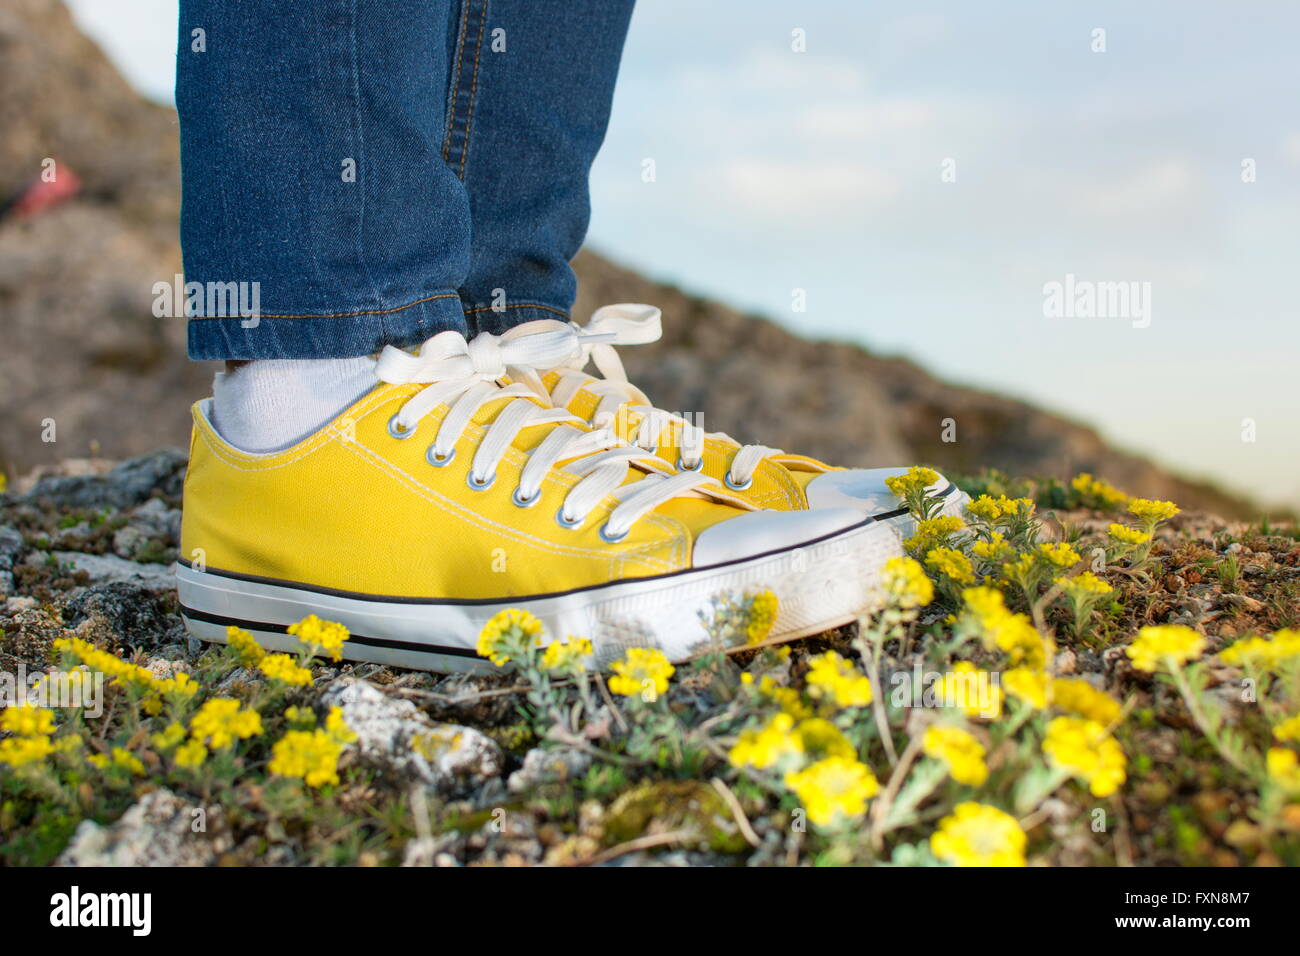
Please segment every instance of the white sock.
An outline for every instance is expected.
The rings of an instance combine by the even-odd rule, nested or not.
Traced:
[[[369,357],[340,359],[286,360],[254,360],[231,371],[216,374],[213,389],[212,422],[219,434],[229,443],[246,452],[259,453],[283,450],[312,434],[376,385],[375,360]]]

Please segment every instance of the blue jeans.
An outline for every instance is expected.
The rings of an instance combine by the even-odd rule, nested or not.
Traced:
[[[589,217],[588,170],[603,139],[633,0],[431,0],[400,4],[359,0],[181,0],[176,99],[180,120],[182,183],[181,233],[189,323],[189,354],[192,359],[324,358],[366,355],[388,345],[413,345],[441,331],[499,331],[532,318],[567,318],[577,287],[569,262],[583,241]]]

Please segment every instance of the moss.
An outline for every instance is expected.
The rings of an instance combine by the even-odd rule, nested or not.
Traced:
[[[683,831],[695,834],[699,845],[720,853],[741,853],[747,848],[729,809],[717,791],[703,781],[650,781],[622,794],[611,807],[604,821],[606,840],[611,845],[628,841],[651,833]]]

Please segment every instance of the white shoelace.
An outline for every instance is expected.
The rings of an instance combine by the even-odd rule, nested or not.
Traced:
[[[758,444],[743,445],[721,432],[708,433],[684,417],[654,407],[646,395],[629,382],[622,362],[613,346],[645,344],[658,340],[661,335],[661,310],[651,305],[625,303],[605,306],[597,310],[587,324],[569,323],[578,338],[578,353],[560,366],[560,377],[550,394],[553,405],[563,408],[584,388],[600,398],[588,422],[597,427],[607,427],[623,408],[642,417],[634,433],[628,436],[631,443],[652,452],[657,449],[659,437],[664,427],[681,428],[678,468],[684,471],[698,471],[701,466],[706,436],[741,446],[730,462],[726,478],[727,485],[737,491],[749,487],[755,470],[764,459],[784,454],[782,450]],[[603,377],[597,379],[583,371],[590,359]]]
[[[551,431],[530,453],[512,497],[516,505],[526,508],[537,501],[544,477],[555,467],[582,477],[566,495],[555,519],[567,528],[580,525],[608,494],[620,500],[599,532],[607,542],[622,539],[637,520],[673,497],[705,495],[716,480],[688,472],[670,475],[653,470],[640,479],[624,484],[630,465],[639,462],[656,470],[664,464],[639,447],[628,445],[606,427],[588,431],[581,419],[560,407],[546,408],[538,403],[536,392],[522,381],[503,386],[495,383],[507,374],[536,376],[536,369],[555,367],[574,355],[574,330],[559,322],[532,322],[499,336],[483,333],[468,341],[456,331],[443,332],[426,341],[415,355],[388,345],[379,357],[376,372],[380,380],[393,384],[430,383],[409,399],[389,421],[389,433],[401,441],[414,436],[422,419],[439,405],[450,404],[425,455],[431,466],[443,467],[454,459],[456,443],[482,406],[504,398],[512,398],[492,419],[475,453],[468,477],[469,487],[483,491],[495,481],[497,465],[522,430],[546,425]]]

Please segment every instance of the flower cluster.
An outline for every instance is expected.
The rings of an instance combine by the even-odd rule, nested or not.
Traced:
[[[302,779],[307,786],[316,787],[339,783],[338,762],[345,745],[356,740],[357,736],[346,723],[339,707],[332,707],[326,717],[325,727],[308,730],[292,729],[273,745],[272,757],[267,769],[280,776]]]
[[[25,705],[8,707],[0,715],[0,729],[14,735],[0,741],[0,763],[16,768],[43,760],[53,752],[55,748],[51,738],[55,730],[54,713],[48,709]]]

